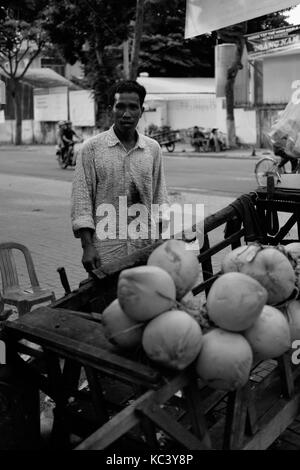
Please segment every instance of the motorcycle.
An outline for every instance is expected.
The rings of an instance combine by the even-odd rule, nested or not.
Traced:
[[[56,148],[56,154],[58,162],[59,165],[61,169],[65,169],[69,166],[75,167],[77,158],[79,152],[80,152],[83,141],[82,139],[82,141],[72,142],[72,143],[68,145],[68,147],[64,149],[64,152],[62,152],[62,148],[58,146]]]

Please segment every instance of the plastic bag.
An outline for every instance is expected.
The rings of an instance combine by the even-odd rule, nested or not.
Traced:
[[[300,90],[298,87],[293,93],[291,98],[288,104],[276,123],[272,127],[268,135],[273,146],[275,154],[281,155],[279,154],[283,152],[289,157],[300,158],[300,100],[298,97]]]

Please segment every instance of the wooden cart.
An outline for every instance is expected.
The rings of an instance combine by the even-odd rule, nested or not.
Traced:
[[[79,289],[67,294],[50,307],[39,308],[13,322],[4,322],[2,335],[7,347],[7,364],[16,377],[27,377],[28,383],[35,392],[31,394],[30,407],[31,419],[27,431],[27,448],[39,448],[39,405],[37,391],[41,390],[55,402],[54,419],[50,447],[56,449],[139,451],[144,450],[167,452],[206,449],[267,449],[295,420],[299,412],[300,396],[300,367],[292,364],[291,357],[292,351],[275,360],[254,364],[249,382],[241,389],[233,392],[215,391],[197,381],[191,367],[180,373],[175,373],[158,367],[146,358],[141,349],[126,355],[107,342],[104,337],[101,322],[101,312],[115,298],[119,272],[125,268],[144,264],[153,248],[147,248],[120,262],[95,270],[92,278],[81,283]],[[223,253],[240,245],[245,235],[245,230],[232,205],[205,219],[205,241],[199,257],[204,280],[192,290],[195,295],[205,295],[217,275],[217,261]],[[222,240],[224,224],[229,221],[234,224],[235,230],[227,239]],[[253,193],[258,210],[265,211],[265,198]],[[21,353],[28,355],[33,359],[25,362]],[[0,382],[0,397],[6,395]],[[30,346],[24,340],[35,343],[39,348]],[[281,241],[284,230],[275,240]],[[85,379],[88,385],[82,388]],[[77,436],[77,445],[72,439]],[[299,217],[295,217],[299,228]],[[294,210],[298,214],[298,204]]]
[[[151,138],[155,139],[161,146],[165,146],[167,148],[168,152],[173,152],[175,149],[175,144],[181,140],[179,136],[179,131],[175,130],[166,129],[158,132],[152,133],[151,134]]]

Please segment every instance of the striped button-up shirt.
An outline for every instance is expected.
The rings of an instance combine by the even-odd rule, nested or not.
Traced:
[[[148,239],[133,239],[128,236],[128,225],[135,217],[124,217],[124,203],[128,208],[134,204],[142,204],[150,216],[153,204],[163,204],[168,203],[168,198],[164,174],[161,149],[158,143],[154,140],[138,133],[138,137],[135,147],[127,151],[111,127],[108,131],[101,133],[85,142],[80,155],[77,161],[72,189],[72,203],[71,214],[72,226],[75,237],[79,237],[79,229],[88,228],[94,230],[93,241],[102,262],[106,263],[127,255],[150,242],[150,229]],[[109,232],[110,236],[104,240],[103,231]]]

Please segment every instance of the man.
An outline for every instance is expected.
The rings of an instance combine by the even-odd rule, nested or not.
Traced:
[[[126,80],[115,85],[110,93],[109,108],[112,112],[113,124],[109,130],[101,133],[85,142],[82,148],[81,156],[77,162],[72,190],[72,206],[71,213],[72,225],[75,237],[80,238],[83,250],[82,264],[88,272],[104,263],[119,259],[130,254],[135,250],[150,242],[150,240],[136,240],[124,235],[124,227],[121,222],[124,218],[122,213],[124,200],[126,203],[126,210],[135,204],[141,204],[151,214],[151,204],[162,204],[168,202],[167,192],[162,161],[162,153],[159,144],[154,140],[137,132],[136,128],[143,111],[143,104],[146,93],[146,89],[135,81]],[[107,238],[103,237],[102,229],[105,224],[111,223],[110,229],[113,233],[113,224],[116,223],[116,231]],[[111,206],[116,215],[115,219],[109,216]],[[125,222],[128,229],[129,216]]]
[[[282,146],[284,141],[284,146],[286,145],[286,141],[288,139],[282,140],[281,139],[280,143],[274,144],[273,149],[275,155],[281,157],[281,160],[278,166],[279,170],[285,173],[285,171],[284,167],[286,163],[290,162],[291,166],[291,171],[292,173],[296,173],[298,164],[297,158],[294,158],[288,155],[285,151],[283,146]]]
[[[75,131],[72,127],[72,122],[68,120],[66,120],[62,129],[61,135],[62,145],[62,156],[64,160],[65,155],[67,155],[69,147],[73,144],[74,140],[72,139],[75,137],[79,143],[82,139],[77,135]]]
[[[195,152],[200,152],[200,150],[203,146],[203,143],[205,139],[205,137],[204,133],[200,130],[198,126],[194,126],[193,130],[192,139],[192,145],[194,146],[195,150]]]
[[[64,146],[62,138],[65,121],[59,121],[57,126],[56,137],[56,155],[58,155],[61,153],[62,153],[63,146]]]
[[[219,152],[221,149],[222,144],[218,136],[218,130],[217,128],[213,128],[211,131],[209,139],[209,146],[210,150],[215,152]]]

